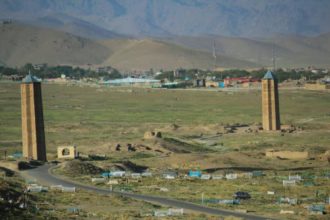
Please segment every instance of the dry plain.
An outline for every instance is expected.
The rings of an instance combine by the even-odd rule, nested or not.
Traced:
[[[280,106],[282,125],[294,125],[297,129],[292,132],[264,132],[251,129],[259,126],[261,119],[260,92],[256,90],[229,91],[223,90],[170,90],[156,89],[89,86],[44,84],[42,87],[48,159],[56,159],[56,147],[63,145],[76,145],[81,154],[106,154],[107,161],[88,161],[105,170],[118,167],[132,171],[132,166],[124,166],[123,162],[129,161],[131,165],[145,167],[160,177],[136,183],[128,183],[117,188],[147,194],[160,195],[200,203],[202,194],[208,199],[222,198],[229,199],[235,191],[241,190],[250,192],[253,199],[237,206],[230,206],[207,204],[206,205],[231,209],[246,209],[257,214],[277,216],[281,209],[292,209],[300,214],[293,216],[285,216],[285,218],[300,219],[307,216],[305,204],[322,202],[324,196],[329,194],[329,179],[310,180],[314,184],[306,188],[303,183],[293,189],[287,190],[281,186],[281,180],[290,174],[310,176],[325,176],[329,171],[329,162],[318,158],[329,149],[330,137],[330,93],[310,91],[299,89],[280,89]],[[1,126],[0,141],[1,153],[6,150],[10,153],[21,150],[20,107],[19,83],[0,83],[0,120]],[[262,178],[248,179],[208,181],[179,179],[174,182],[166,181],[160,178],[162,171],[177,170],[182,176],[190,170],[202,170],[203,173],[220,174],[261,170],[267,175]],[[266,149],[308,151],[311,155],[308,160],[284,160],[279,158],[269,159],[264,154]],[[280,196],[295,197],[306,200],[301,205],[292,207],[275,203]],[[162,139],[143,140],[144,133],[152,130],[162,131]],[[88,183],[94,175],[74,176],[76,180]],[[136,148],[136,152],[127,152],[126,144],[131,144]],[[273,190],[277,193],[273,198],[266,195],[267,190]],[[168,188],[169,192],[162,192],[154,185]],[[318,198],[314,195],[318,189],[325,195]],[[117,143],[123,147],[121,151],[114,150]],[[65,175],[65,169],[57,171]]]

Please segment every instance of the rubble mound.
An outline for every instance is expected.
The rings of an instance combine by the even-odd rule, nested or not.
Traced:
[[[144,137],[142,138],[147,139],[151,139],[162,138],[162,133],[158,131],[149,131],[144,133]]]
[[[134,163],[130,161],[125,161],[121,163],[117,163],[109,165],[104,169],[111,171],[121,170],[121,171],[138,172],[143,172],[149,168],[146,166],[139,165]]]
[[[63,169],[64,172],[71,175],[93,175],[102,173],[104,170],[88,162],[85,162],[77,160],[72,160],[74,161],[69,161],[64,164]]]

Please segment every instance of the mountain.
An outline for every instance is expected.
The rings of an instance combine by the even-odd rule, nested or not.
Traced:
[[[186,48],[175,44],[149,39],[134,40],[130,39],[117,39],[97,41],[80,37],[64,32],[22,24],[14,22],[10,24],[0,24],[0,61],[9,66],[21,66],[27,63],[31,63],[35,64],[46,63],[50,65],[66,65],[85,66],[90,63],[93,67],[109,65],[124,71],[145,70],[152,68],[155,70],[164,69],[173,69],[181,67],[186,68],[199,68],[210,69],[214,68],[214,61],[211,53]],[[232,68],[257,67],[254,63],[224,56],[221,56],[217,64],[218,66]]]
[[[101,64],[109,55],[109,51],[101,45],[93,41],[62,32],[50,29],[40,28],[30,26],[17,23],[10,24],[4,24],[0,25],[0,60],[9,66],[21,66],[29,62],[34,64],[47,63],[51,65],[61,65],[65,64],[76,65],[82,65],[90,63],[97,64]]]
[[[25,20],[24,22],[28,24],[47,28],[51,28],[57,30],[63,31],[69,33],[86,38],[93,39],[103,39],[124,38],[128,38],[128,36],[122,35],[108,30],[83,20],[62,14],[50,14],[45,16],[44,16],[34,20]]]
[[[106,46],[111,51],[111,55],[109,57],[103,64],[112,66],[119,69],[128,71],[137,70],[147,70],[151,68],[155,70],[163,69],[164,70],[170,70],[182,67],[183,68],[189,68],[212,69],[214,68],[214,60],[212,53],[194,50],[170,43],[149,39],[143,39],[141,40],[112,40],[102,41],[102,44]],[[247,68],[258,67],[254,63],[226,56],[218,55],[217,64],[218,67],[229,68]]]
[[[17,0],[0,0],[0,18],[10,18],[23,21],[30,20],[37,22],[50,15],[55,14],[69,16],[76,19],[116,33],[132,36],[142,37],[147,36],[171,36],[182,35],[186,36],[217,35],[244,37],[260,37],[273,36],[274,34],[317,35],[330,31],[328,23],[330,19],[330,0],[220,0],[168,0],[164,1],[156,0],[45,0],[31,0],[27,1]]]
[[[186,36],[163,38],[163,41],[198,50],[212,52],[214,43],[215,45],[216,53],[229,57],[234,57],[241,60],[244,60],[258,64],[259,66],[268,67],[272,66],[273,61],[273,50],[276,60],[276,65],[279,67],[306,67],[311,66],[326,67],[330,67],[330,33],[314,37],[308,37],[288,35],[279,35],[270,38],[252,39],[233,37],[214,36],[194,37],[188,37]]]

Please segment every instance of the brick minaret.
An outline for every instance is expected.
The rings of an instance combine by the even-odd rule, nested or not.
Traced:
[[[276,78],[272,72],[268,71],[262,80],[262,113],[263,115],[262,119],[263,123],[263,129],[268,131],[275,130],[280,130],[280,119],[279,104],[278,87],[278,83]]]
[[[46,150],[45,139],[44,126],[43,111],[42,102],[41,85],[40,81],[29,73],[22,81],[21,86],[21,100],[22,122],[22,133],[23,153],[23,157],[34,160],[46,161]]]

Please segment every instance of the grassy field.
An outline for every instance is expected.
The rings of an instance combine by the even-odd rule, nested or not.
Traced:
[[[244,203],[237,208],[249,209],[259,214],[276,216],[280,209],[292,209],[284,205],[279,206],[275,203],[278,196],[286,196],[304,198],[312,198],[316,189],[329,193],[328,180],[315,180],[315,186],[307,188],[301,185],[286,192],[278,179],[272,177],[275,171],[285,176],[293,170],[305,172],[310,169],[314,172],[328,171],[329,162],[316,159],[318,155],[329,149],[330,137],[330,93],[301,90],[280,89],[280,100],[281,122],[303,128],[292,133],[274,132],[245,132],[223,133],[223,125],[255,125],[261,123],[261,100],[260,91],[254,90],[228,91],[212,90],[173,90],[130,88],[115,88],[90,86],[43,84],[43,99],[48,159],[55,159],[56,146],[75,144],[83,154],[95,153],[108,154],[106,161],[91,161],[96,165],[105,169],[110,166],[126,161],[145,166],[151,171],[160,173],[168,169],[174,169],[184,173],[191,169],[199,169],[205,172],[256,170],[261,169],[267,171],[267,177],[262,179],[236,180],[232,182],[223,180],[203,182],[198,180],[180,180],[172,182],[156,178],[127,186],[140,193],[148,193],[177,198],[193,202],[199,203],[201,193],[205,193],[206,198],[230,198],[233,192],[240,190],[252,192],[254,200]],[[19,83],[0,83],[0,150],[17,151],[21,151],[20,96]],[[265,158],[264,151],[269,148],[291,150],[307,150],[316,158],[308,160],[286,160]],[[133,152],[109,150],[118,143],[125,145],[129,143],[146,145],[164,152],[154,150]],[[162,130],[163,140],[142,140],[144,132],[154,130]],[[177,153],[163,147],[162,142],[171,147],[190,151],[190,153]],[[296,219],[306,214],[306,210],[302,205],[291,208],[301,213]],[[169,188],[169,192],[163,192],[149,188],[154,185]],[[68,200],[68,204],[84,207],[73,198],[59,198]],[[278,193],[275,199],[265,195],[266,190],[273,190]],[[130,216],[138,216],[136,209],[119,211],[118,216],[123,212],[131,212]],[[89,183],[90,176],[79,176],[77,180]],[[118,200],[118,207],[123,206],[122,201]],[[101,211],[97,216],[108,215]],[[84,194],[76,198],[90,197]],[[233,206],[223,208],[238,209]],[[155,207],[147,206],[149,211]],[[99,201],[105,201],[99,196]],[[87,205],[84,209],[89,212]],[[101,202],[99,208],[103,207]]]
[[[59,85],[43,84],[43,97],[47,147],[50,152],[54,151],[58,145],[73,144],[94,147],[112,144],[121,141],[132,141],[141,139],[144,132],[153,129],[165,129],[174,123],[182,127],[193,128],[218,124],[252,124],[261,122],[260,91],[240,92],[166,90],[127,88],[100,88]],[[305,127],[305,132],[297,135],[289,135],[279,138],[271,134],[251,135],[243,135],[239,138],[230,135],[226,136],[220,141],[229,147],[262,145],[266,142],[271,145],[287,146],[296,145],[307,147],[318,146],[324,147],[329,142],[330,118],[330,93],[305,91],[301,90],[282,90],[280,96],[281,124],[293,124]],[[0,83],[0,148],[19,149],[21,144],[20,106],[20,89],[18,83]],[[168,131],[169,135],[180,136],[180,133]],[[199,130],[192,130],[192,135],[198,134]],[[208,130],[210,134],[218,132],[215,130]]]

